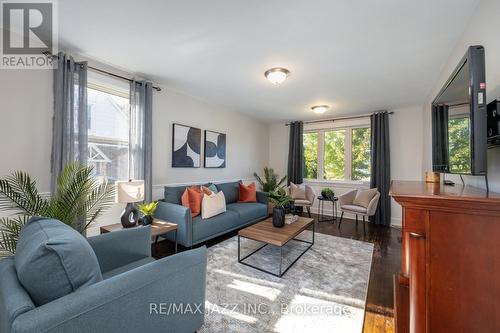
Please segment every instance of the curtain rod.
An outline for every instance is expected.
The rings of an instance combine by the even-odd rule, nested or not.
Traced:
[[[307,124],[315,123],[328,122],[332,122],[344,120],[358,119],[371,117],[370,116],[375,113],[371,113],[371,114],[360,115],[356,116],[349,116],[345,117],[331,118],[319,120],[305,121],[302,123]],[[392,112],[386,112],[390,115],[394,114],[394,112],[390,111]],[[285,126],[289,126],[290,124],[291,123],[286,123]]]
[[[130,82],[135,81],[131,79],[120,75],[103,70],[89,65],[87,67],[93,70],[101,73],[107,75],[124,80],[125,80]],[[52,57],[56,58],[59,56],[55,55],[50,54],[52,53],[46,52],[44,52],[42,53],[48,57]],[[157,91],[161,91],[161,88],[157,86],[153,86],[151,87]]]

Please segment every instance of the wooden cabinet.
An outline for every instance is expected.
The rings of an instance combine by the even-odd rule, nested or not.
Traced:
[[[500,332],[500,194],[492,193],[476,188],[464,186],[445,187],[439,184],[431,184],[420,182],[392,181],[391,195],[403,208],[402,255],[402,272],[394,279],[395,295],[395,319],[397,332],[421,333],[426,332],[439,333],[443,332],[466,333],[474,332],[487,333]]]

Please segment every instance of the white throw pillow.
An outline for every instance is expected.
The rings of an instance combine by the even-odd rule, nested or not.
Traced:
[[[306,199],[306,197],[305,186],[302,184],[297,185],[291,182],[290,185],[290,196],[294,199]]]
[[[224,194],[221,190],[217,193],[213,193],[210,195],[204,195],[202,201],[202,207],[201,211],[202,219],[207,219],[209,218],[225,212],[226,210],[226,202]]]

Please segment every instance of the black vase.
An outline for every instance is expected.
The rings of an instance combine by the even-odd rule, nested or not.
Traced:
[[[137,210],[134,205],[135,204],[129,203],[127,203],[126,207],[122,213],[121,218],[121,223],[124,228],[128,228],[135,227],[137,223],[139,215]]]
[[[151,215],[145,215],[147,216],[143,216],[141,221],[144,226],[152,224],[153,218]]]
[[[286,209],[282,208],[275,207],[273,210],[273,226],[276,227],[283,227],[285,224],[285,210]]]

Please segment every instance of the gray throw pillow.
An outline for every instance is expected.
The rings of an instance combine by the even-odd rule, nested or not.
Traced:
[[[377,187],[372,189],[362,191],[358,191],[354,200],[352,204],[366,208],[367,208],[370,202],[376,194],[378,190],[377,191]]]
[[[14,260],[18,278],[21,284],[31,297],[36,306],[40,306],[71,293],[80,288],[102,281],[102,276],[96,255],[86,239],[79,233],[72,228],[57,220],[35,217],[26,224],[21,231],[17,246]]]

